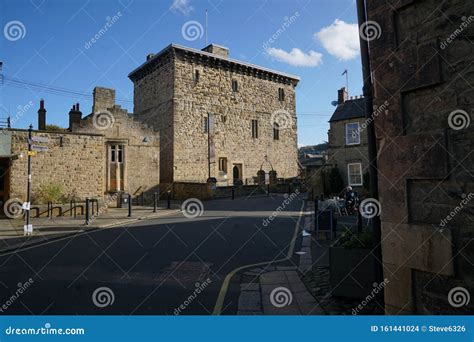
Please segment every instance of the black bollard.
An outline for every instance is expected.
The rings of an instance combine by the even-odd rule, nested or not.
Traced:
[[[157,211],[158,194],[156,191],[154,194],[153,200],[154,198],[153,203],[154,208],[153,211],[155,214]]]
[[[86,198],[85,203],[86,208],[85,213],[85,225],[89,225],[90,217],[89,207],[90,205],[90,199],[88,198]]]
[[[357,226],[358,232],[361,233],[363,229],[362,228],[362,216],[360,210],[357,210],[358,217]]]
[[[314,230],[316,230],[317,226],[317,222],[318,216],[317,218],[319,208],[318,207],[318,197],[317,195],[314,199]]]
[[[270,196],[270,184],[268,184],[267,187],[267,196]]]
[[[167,192],[167,208],[170,209],[171,207],[171,192],[169,189]]]
[[[314,200],[314,188],[311,188],[311,195],[310,200]]]
[[[131,194],[128,194],[128,217],[131,217],[132,215],[132,201]]]
[[[231,190],[232,196],[232,200],[236,199],[235,198],[235,190],[233,186],[232,186]]]

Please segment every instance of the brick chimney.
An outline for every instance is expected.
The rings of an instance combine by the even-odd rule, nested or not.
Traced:
[[[211,44],[202,49],[202,51],[208,52],[214,54],[227,58],[229,57],[229,48],[214,44]]]
[[[73,126],[79,125],[81,121],[82,117],[82,113],[79,108],[79,103],[76,103],[71,109],[69,113],[69,130],[71,131],[73,130]]]
[[[345,87],[342,87],[342,88],[338,90],[338,104],[342,104],[346,101],[348,100],[348,94]]]
[[[93,104],[92,113],[98,113],[102,111],[108,110],[110,108],[114,107],[115,103],[115,90],[113,89],[101,87],[95,87],[93,91]]]
[[[41,99],[40,102],[40,107],[38,110],[38,130],[46,130],[46,110],[44,106],[44,99]]]

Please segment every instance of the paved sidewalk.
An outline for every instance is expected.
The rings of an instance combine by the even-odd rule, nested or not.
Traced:
[[[241,285],[241,292],[238,305],[238,315],[304,315],[311,314],[323,314],[323,312],[314,298],[309,292],[301,279],[296,267],[292,266],[272,266],[274,267],[256,268],[244,273],[243,278],[244,282]]]
[[[25,237],[23,229],[24,221],[23,217],[15,219],[0,219],[0,252],[8,251],[24,247],[69,235],[81,233],[86,231],[130,224],[137,221],[169,216],[179,212],[179,204],[173,203],[170,209],[159,207],[155,214],[152,207],[132,207],[132,217],[128,217],[128,208],[110,208],[91,219],[89,225],[85,225],[85,215],[79,215],[75,218],[70,216],[47,218],[48,217],[36,218],[32,218],[32,223],[34,228],[33,235]]]

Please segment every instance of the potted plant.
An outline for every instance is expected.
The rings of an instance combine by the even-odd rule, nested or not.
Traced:
[[[336,296],[354,298],[365,298],[371,291],[376,280],[375,275],[375,257],[371,254],[372,238],[371,232],[366,231],[358,232],[346,231],[329,250],[330,278],[330,283],[332,295]]]

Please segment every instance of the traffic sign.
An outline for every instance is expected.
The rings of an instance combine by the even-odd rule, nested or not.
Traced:
[[[48,147],[47,146],[35,145],[31,145],[31,150],[36,151],[42,152],[43,151],[48,151]]]
[[[44,143],[48,143],[49,142],[49,138],[47,137],[34,136],[30,139],[34,142]]]

